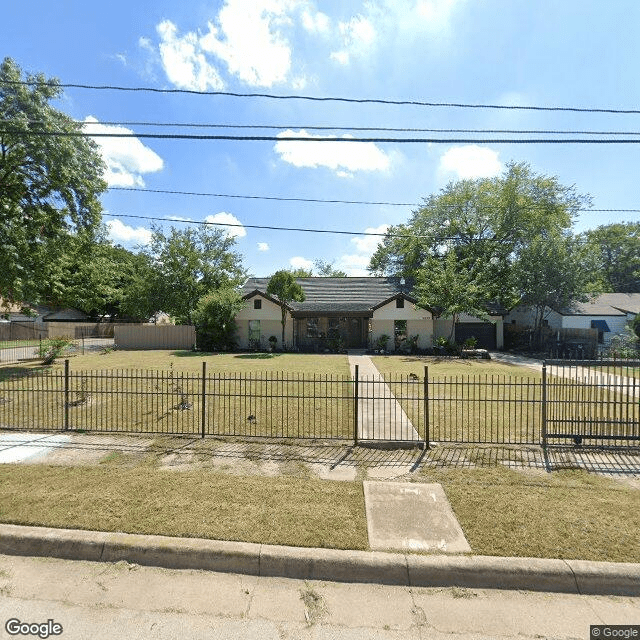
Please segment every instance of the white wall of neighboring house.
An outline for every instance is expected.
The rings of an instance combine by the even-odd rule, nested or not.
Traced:
[[[394,342],[394,320],[407,320],[407,338],[418,334],[419,338],[417,345],[420,349],[432,347],[433,329],[433,320],[429,311],[417,307],[406,299],[403,308],[397,308],[395,298],[388,303],[380,307],[374,311],[370,323],[371,328],[370,341],[373,346],[382,335],[389,335],[387,350],[393,351],[395,347]]]
[[[590,329],[592,320],[605,320],[611,332],[604,332],[603,336],[604,344],[608,344],[614,336],[623,333],[626,324],[628,320],[626,315],[615,316],[605,315],[592,315],[586,316],[570,315],[562,316],[563,328],[578,329]]]
[[[622,333],[627,323],[635,317],[634,314],[606,315],[577,314],[573,315],[563,315],[553,310],[547,309],[544,318],[547,322],[548,326],[553,330],[566,329],[592,329],[591,321],[604,320],[607,324],[611,332],[604,332],[603,338],[605,345],[609,343],[613,337]],[[515,325],[533,327],[535,319],[535,315],[532,309],[528,307],[517,307],[510,312],[506,317],[505,322],[509,324],[515,319]]]
[[[281,307],[264,297],[257,295],[246,300],[244,307],[236,316],[238,346],[244,349],[249,348],[249,329],[250,321],[259,321],[260,335],[260,343],[263,348],[269,348],[268,338],[274,334],[278,339],[277,348],[281,347],[282,326],[281,321]],[[287,312],[285,332],[285,341],[289,347],[293,342],[293,321],[289,312]],[[254,309],[254,299],[261,299],[261,309]]]

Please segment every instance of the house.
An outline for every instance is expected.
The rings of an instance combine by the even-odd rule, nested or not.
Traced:
[[[544,318],[545,325],[555,331],[562,329],[593,329],[598,331],[598,342],[603,345],[609,344],[614,337],[622,333],[627,323],[635,318],[640,312],[640,293],[604,293],[587,302],[574,302],[569,307],[560,309],[552,309],[547,307]],[[533,327],[535,315],[534,310],[529,307],[519,306],[510,311],[504,321],[510,324]]]
[[[382,336],[388,336],[387,351],[408,348],[409,340],[417,336],[416,348],[423,349],[432,347],[434,336],[450,336],[453,320],[435,319],[430,311],[417,307],[415,298],[403,279],[387,277],[312,277],[295,279],[305,292],[305,301],[286,303],[285,343],[306,351],[317,351],[374,347]],[[242,294],[245,304],[244,309],[237,314],[238,341],[240,348],[267,347],[269,337],[276,336],[278,346],[281,342],[281,302],[266,293],[269,278],[249,278],[243,287]],[[494,313],[489,323],[465,315],[456,327],[456,338],[466,332],[459,327],[466,326],[468,338],[475,331],[483,334],[482,345],[491,348],[502,348],[502,313]]]

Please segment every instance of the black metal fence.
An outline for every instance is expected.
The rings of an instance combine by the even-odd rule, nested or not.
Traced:
[[[507,444],[554,444],[558,443],[631,445],[640,443],[640,365],[573,363],[547,361],[541,375],[517,376],[489,375],[431,377],[426,366],[422,375],[363,378],[356,369],[355,377],[282,373],[259,374],[208,373],[205,362],[200,372],[122,370],[118,371],[73,371],[66,360],[64,369],[35,372],[25,369],[10,370],[0,381],[0,428],[27,430],[70,430],[104,432],[310,439],[330,439],[424,443],[445,442]]]

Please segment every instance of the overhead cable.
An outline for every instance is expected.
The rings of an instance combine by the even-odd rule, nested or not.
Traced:
[[[299,142],[364,143],[423,144],[615,144],[640,144],[640,138],[622,138],[614,139],[608,138],[596,139],[574,138],[563,139],[545,138],[425,138],[392,138],[370,137],[365,138],[345,137],[271,136],[242,136],[220,135],[182,134],[137,133],[112,132],[90,133],[72,131],[57,131],[35,130],[27,131],[15,130],[0,130],[0,135],[8,135],[42,137],[110,138],[169,139],[182,140],[272,142]]]
[[[42,85],[58,88],[65,88],[105,91],[144,92],[163,94],[180,94],[210,96],[220,96],[242,98],[258,98],[278,100],[300,100],[318,102],[336,102],[362,104],[381,104],[385,105],[480,109],[521,110],[620,114],[640,114],[640,109],[603,108],[597,107],[554,106],[489,104],[392,99],[374,98],[353,98],[334,96],[316,96],[292,94],[284,95],[261,93],[198,90],[192,89],[173,89],[149,87],[132,87],[113,85],[103,85],[49,82],[0,80],[0,84],[12,85],[35,86]]]

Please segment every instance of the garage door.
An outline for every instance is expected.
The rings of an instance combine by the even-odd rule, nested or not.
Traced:
[[[463,343],[467,338],[474,337],[477,339],[477,347],[494,350],[496,349],[496,325],[492,323],[458,323],[456,326],[456,343]]]

